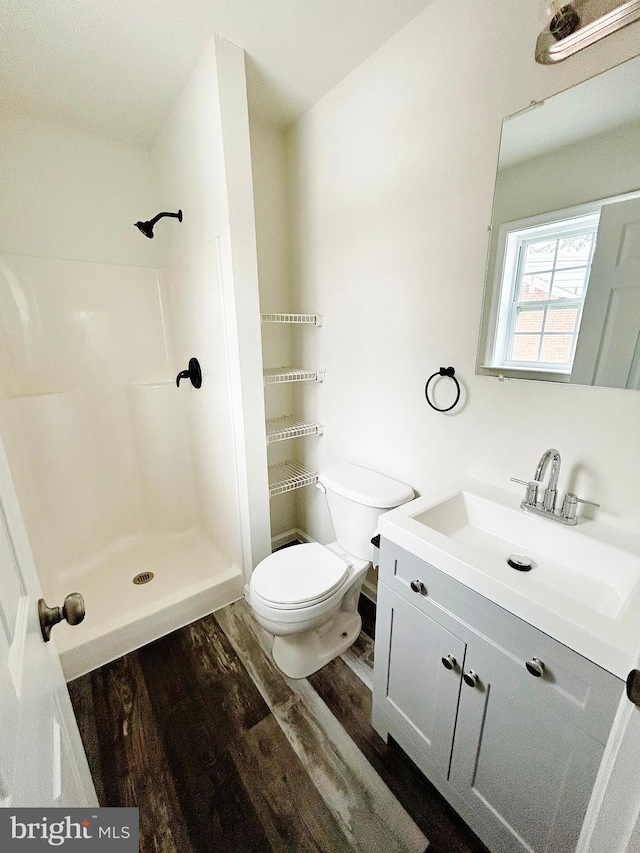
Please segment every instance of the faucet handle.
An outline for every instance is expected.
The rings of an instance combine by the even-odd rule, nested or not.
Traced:
[[[538,480],[525,481],[512,477],[510,481],[526,486],[525,503],[534,506],[537,502],[538,487],[543,484]]]
[[[574,493],[569,492],[565,496],[562,507],[561,516],[566,519],[572,520],[576,518],[577,506],[578,503],[590,505],[596,507],[601,507],[598,503],[580,498]]]

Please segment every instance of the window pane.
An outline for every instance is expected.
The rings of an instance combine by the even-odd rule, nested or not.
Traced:
[[[525,302],[527,301],[546,300],[550,298],[549,294],[551,287],[552,275],[550,272],[545,274],[532,274],[526,275],[521,279],[517,301]]]
[[[595,235],[591,233],[582,235],[574,235],[560,239],[558,245],[558,251],[556,263],[557,268],[587,264],[589,260],[591,247]]]
[[[555,273],[551,298],[570,298],[579,297],[583,295],[585,283],[588,272],[587,267],[575,270],[559,270]]]
[[[557,308],[551,307],[548,309],[545,327],[545,331],[550,332],[566,332],[573,333],[575,329],[578,317],[578,308]]]
[[[544,309],[520,309],[517,314],[515,328],[515,332],[541,332],[545,314]],[[565,331],[564,327],[561,331]]]
[[[553,269],[557,240],[553,239],[547,239],[542,241],[533,243],[529,243],[525,245],[525,254],[523,262],[523,271],[525,274],[538,272]]]
[[[543,338],[540,359],[545,362],[551,362],[566,363],[570,362],[573,339],[573,335],[545,335]]]
[[[524,335],[516,334],[513,339],[511,359],[515,361],[538,361],[538,352],[540,340],[540,335]]]

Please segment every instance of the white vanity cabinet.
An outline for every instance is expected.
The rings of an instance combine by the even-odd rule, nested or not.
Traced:
[[[385,740],[390,733],[493,852],[504,851],[573,852],[606,741],[624,687],[621,680],[406,551],[383,539],[378,596],[373,706],[373,726]]]

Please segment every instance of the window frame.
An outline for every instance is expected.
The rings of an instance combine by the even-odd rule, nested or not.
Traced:
[[[490,321],[483,367],[494,373],[507,375],[524,374],[540,374],[540,378],[555,378],[566,382],[571,375],[571,365],[563,365],[556,362],[527,362],[510,360],[506,357],[512,342],[514,333],[513,325],[517,310],[514,296],[520,277],[523,244],[534,240],[539,241],[554,235],[567,236],[591,231],[597,235],[598,220],[604,200],[557,211],[505,223],[499,227]],[[574,354],[588,281],[587,275],[583,297],[562,303],[568,307],[579,302],[580,312],[574,336],[572,358]],[[595,244],[594,239],[589,258],[589,270],[592,261]],[[559,300],[548,300],[557,304]]]

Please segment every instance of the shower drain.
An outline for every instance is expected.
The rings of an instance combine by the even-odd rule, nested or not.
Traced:
[[[151,581],[154,577],[154,572],[143,572],[136,575],[133,579],[133,583],[137,585],[145,584]]]

